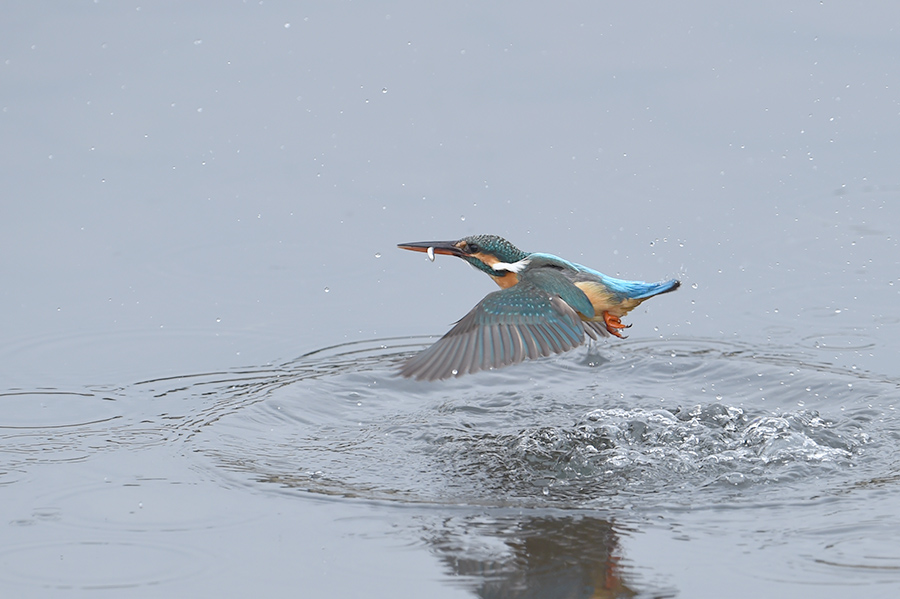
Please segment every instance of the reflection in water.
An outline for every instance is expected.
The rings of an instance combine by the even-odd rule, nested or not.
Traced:
[[[82,409],[45,411],[32,402],[0,425],[0,444],[11,458],[0,482],[12,482],[33,463],[57,463],[107,451],[170,446],[218,481],[257,492],[358,498],[417,506],[427,521],[448,508],[454,513],[417,531],[459,578],[483,597],[600,597],[655,596],[630,568],[626,577],[617,561],[619,540],[604,514],[656,515],[660,510],[751,509],[851,494],[878,481],[894,481],[895,418],[891,399],[900,387],[896,381],[861,371],[846,371],[823,362],[778,351],[703,340],[630,344],[607,353],[598,349],[438,384],[421,383],[396,377],[397,364],[424,344],[420,339],[393,339],[333,346],[281,364],[144,381],[123,387],[73,392],[52,391],[7,393],[0,398],[8,407],[35,397],[62,409],[75,397]],[[839,552],[821,552],[819,564],[866,563],[852,553],[862,543],[843,543]]]
[[[207,460],[210,471],[236,485],[286,494],[308,493],[419,505],[430,521],[434,510],[448,505],[461,514],[427,524],[419,533],[456,575],[481,597],[590,597],[667,596],[668,590],[653,590],[630,569],[624,576],[616,561],[618,541],[613,527],[600,515],[622,510],[635,514],[677,509],[787,505],[816,496],[832,496],[881,475],[890,459],[893,414],[871,399],[896,394],[897,382],[864,372],[848,371],[788,352],[703,340],[639,343],[608,353],[598,349],[435,385],[396,378],[396,364],[423,344],[406,338],[335,346],[271,367],[146,382],[135,386],[169,406],[192,406],[188,412],[172,420],[178,438]],[[580,516],[547,517],[547,508],[576,510]],[[494,518],[483,514],[513,507],[518,513]]]
[[[454,574],[467,579],[463,584],[485,599],[525,598],[555,598],[564,599],[633,597],[636,593],[623,582],[618,562],[617,537],[612,525],[605,520],[587,516],[543,517],[502,517],[494,520],[478,516],[448,519],[428,533],[428,541]]]

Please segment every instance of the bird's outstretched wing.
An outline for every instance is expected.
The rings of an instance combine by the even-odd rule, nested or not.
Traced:
[[[519,284],[488,295],[435,344],[408,360],[399,371],[402,376],[431,381],[513,364],[523,361],[570,350],[582,344],[586,330],[595,339],[599,329],[586,327],[571,303],[588,310],[593,317],[593,309],[583,292],[565,278],[561,273],[543,273],[522,278]]]

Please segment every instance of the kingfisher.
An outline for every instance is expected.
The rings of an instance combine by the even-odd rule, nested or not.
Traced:
[[[433,262],[435,254],[455,256],[490,276],[502,289],[487,295],[447,333],[433,345],[406,361],[400,370],[401,376],[431,381],[492,369],[571,350],[585,342],[585,333],[594,340],[607,335],[624,338],[621,331],[631,326],[622,323],[620,319],[648,298],[678,289],[681,282],[675,279],[651,283],[613,278],[592,269],[547,253],[529,253],[521,250],[505,239],[495,235],[474,235],[455,241],[429,241],[397,244],[402,249],[426,253]]]

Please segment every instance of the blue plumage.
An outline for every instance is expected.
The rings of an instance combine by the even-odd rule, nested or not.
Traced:
[[[398,245],[402,249],[457,256],[492,277],[502,289],[488,295],[436,343],[405,363],[401,370],[401,375],[426,380],[435,380],[508,365],[569,350],[583,344],[585,332],[592,338],[609,334],[622,338],[620,331],[625,328],[620,319],[647,298],[677,289],[681,283],[675,279],[651,283],[618,279],[550,254],[524,252],[499,236],[478,235],[451,242],[417,242]]]
[[[680,285],[680,281],[673,279],[665,281],[651,283],[647,283],[640,281],[631,281],[618,279],[597,273],[602,283],[618,294],[626,298],[635,299],[646,299],[675,289]]]

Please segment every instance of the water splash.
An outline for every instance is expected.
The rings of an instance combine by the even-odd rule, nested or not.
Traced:
[[[800,496],[841,492],[885,477],[897,439],[893,408],[900,384],[884,377],[790,358],[776,351],[701,341],[646,345],[636,342],[604,352],[596,348],[502,370],[436,384],[420,383],[395,376],[397,366],[412,352],[431,343],[421,338],[403,338],[337,345],[264,367],[155,379],[113,389],[94,389],[106,417],[62,422],[34,420],[27,430],[8,430],[7,441],[21,444],[27,435],[29,455],[41,455],[43,460],[68,459],[107,448],[171,445],[192,453],[212,474],[234,484],[271,492],[302,492],[404,502],[497,506],[581,508],[715,505],[737,501],[789,501]]]
[[[858,398],[896,391],[897,383],[860,373],[829,372],[824,364],[807,365],[778,356],[734,347],[657,348],[651,352],[637,345],[617,359],[580,359],[574,355],[528,364],[529,378],[512,368],[434,386],[396,378],[394,370],[411,349],[426,345],[416,340],[380,340],[329,348],[257,374],[246,372],[234,380],[198,381],[171,393],[218,397],[218,401],[187,423],[186,441],[210,459],[210,468],[236,483],[285,492],[306,492],[406,502],[563,507],[718,504],[743,495],[745,501],[789,499],[797,481],[806,495],[815,485],[855,484],[867,463],[883,463],[886,419],[873,417],[871,406]],[[796,395],[808,396],[810,384],[830,399],[817,410],[797,407]],[[731,401],[695,401],[714,380],[718,392]],[[767,394],[773,410],[760,409],[759,394]],[[747,407],[734,401],[738,395],[749,399]]]

